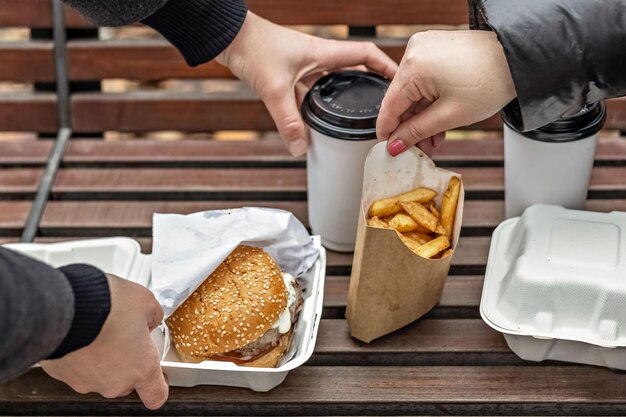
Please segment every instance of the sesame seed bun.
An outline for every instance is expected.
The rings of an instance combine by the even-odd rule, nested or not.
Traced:
[[[166,322],[170,331],[176,349],[183,362],[199,362],[209,359],[214,355],[239,349],[258,339],[270,329],[287,306],[287,292],[280,267],[263,249],[240,245],[227,258],[175,312]]]

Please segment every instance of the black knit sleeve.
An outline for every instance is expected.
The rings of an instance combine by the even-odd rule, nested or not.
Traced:
[[[228,46],[236,36],[244,22],[247,12],[247,7],[244,0],[171,0],[152,15],[141,21],[158,31],[174,45],[181,52],[189,66],[196,66],[212,60]]]
[[[71,267],[58,270],[31,258],[1,247],[0,249],[0,382],[14,378],[42,359],[57,357],[91,343],[100,331],[110,311],[110,300],[108,282],[105,275],[94,267]]]
[[[244,22],[247,12],[246,0],[62,0],[93,23],[99,26],[121,26],[140,21],[158,31],[178,49],[190,66],[196,66],[212,60],[228,46],[236,36]]]

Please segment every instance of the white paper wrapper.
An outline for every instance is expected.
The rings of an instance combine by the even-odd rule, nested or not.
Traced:
[[[187,215],[171,214],[154,214],[153,222],[152,290],[165,311],[165,317],[169,317],[239,244],[243,243],[262,248],[272,256],[284,271],[298,277],[312,266],[319,255],[319,248],[315,246],[307,230],[293,214],[284,210],[246,207],[239,209],[207,211]]]

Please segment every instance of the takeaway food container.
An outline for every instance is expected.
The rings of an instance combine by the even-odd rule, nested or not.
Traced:
[[[153,338],[159,350],[167,352],[161,363],[171,386],[217,385],[244,387],[257,391],[268,391],[283,382],[289,372],[305,363],[313,353],[322,312],[325,275],[326,256],[318,238],[314,238],[320,247],[320,255],[313,267],[297,279],[303,288],[304,303],[294,331],[291,349],[286,354],[282,364],[276,368],[254,368],[240,367],[228,362],[207,361],[199,364],[181,362],[174,349],[163,349],[164,336],[158,329],[153,332]],[[10,244],[5,247],[18,251],[56,267],[78,262],[91,264],[106,272],[125,278],[150,288],[151,256],[142,253],[138,242],[133,239],[122,237],[109,238],[46,244]]]
[[[503,334],[511,350],[523,359],[537,361],[548,359],[596,365],[626,370],[626,262],[626,212],[603,213],[569,210],[558,206],[534,205],[527,209],[520,218],[512,218],[501,223],[493,234],[480,308],[482,318],[490,326]]]

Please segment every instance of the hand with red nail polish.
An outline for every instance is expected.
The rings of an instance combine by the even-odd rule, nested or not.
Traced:
[[[388,140],[388,151],[393,157],[416,144],[428,154],[443,144],[446,130],[468,125],[485,119],[496,113],[516,96],[515,88],[503,50],[494,33],[485,31],[430,31],[416,34],[411,37],[397,73],[390,86],[381,105],[377,125],[378,139]]]

